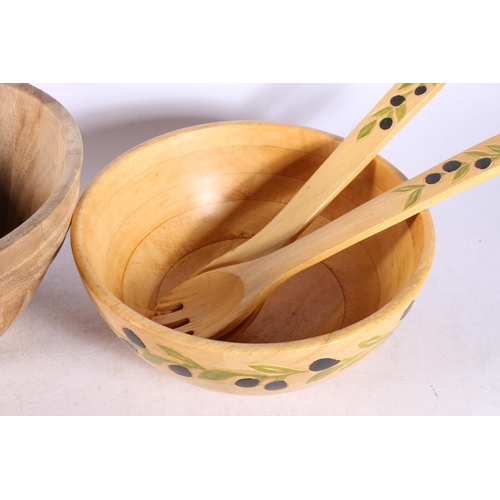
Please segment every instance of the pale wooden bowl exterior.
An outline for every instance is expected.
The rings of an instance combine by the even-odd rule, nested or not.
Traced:
[[[79,192],[79,181],[83,155],[82,143],[79,130],[69,113],[55,100],[40,90],[28,84],[0,84],[0,305],[0,334],[4,333],[29,302],[58,251],[67,233]]]
[[[339,137],[309,128],[279,124],[252,122],[231,122],[196,127],[167,134],[143,144],[118,158],[99,174],[83,195],[75,211],[71,233],[72,249],[83,282],[97,308],[116,335],[144,359],[166,373],[206,388],[234,393],[267,394],[304,388],[342,371],[358,361],[382,343],[400,323],[418,294],[429,272],[434,252],[434,232],[430,214],[425,212],[359,244],[293,278],[282,292],[268,298],[260,316],[247,331],[230,341],[219,341],[194,337],[161,326],[150,320],[158,297],[205,264],[207,260],[254,234],[282,207],[341,141]],[[367,168],[313,223],[312,230],[404,180],[404,175],[378,156]],[[305,308],[294,310],[299,293],[313,296],[315,302]]]

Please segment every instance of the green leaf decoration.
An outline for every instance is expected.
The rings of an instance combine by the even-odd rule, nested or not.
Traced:
[[[409,92],[407,92],[403,94],[402,93],[403,97],[407,98],[409,96],[414,92],[411,91]]]
[[[500,146],[498,145],[487,145],[486,147],[491,151],[496,153],[500,153]]]
[[[491,157],[492,155],[486,152],[476,151],[469,151],[465,153],[467,156],[474,157],[481,157],[479,158],[487,157]]]
[[[403,83],[399,88],[398,90],[401,90],[410,86],[414,85],[414,83]]]
[[[465,163],[461,165],[461,166],[455,173],[452,180],[452,183],[457,181],[467,174],[467,171],[468,173],[470,167],[470,163]]]
[[[393,107],[389,106],[380,110],[372,115],[374,117],[380,117],[384,116],[391,117],[393,112]]]
[[[372,351],[370,350],[368,351],[364,351],[361,353],[353,357],[349,358],[345,360],[345,364],[342,364],[341,369],[342,367],[342,371],[346,369],[359,361],[366,356]]]
[[[359,133],[358,132],[357,140],[359,140],[369,135],[372,131],[376,123],[376,120],[375,120],[362,127],[361,129]]]
[[[189,358],[186,357],[174,350],[166,346],[158,345],[158,347],[171,356],[176,359],[182,362],[182,366],[184,366],[187,368],[192,368],[196,369],[205,370],[206,369]]]
[[[149,351],[145,351],[143,354],[143,358],[148,361],[155,364],[172,363],[174,362],[172,361],[164,358],[150,353]]]
[[[269,365],[253,365],[249,367],[259,372],[268,374],[277,375],[288,375],[300,373],[305,373],[305,371],[296,370],[283,367],[279,366]]]
[[[409,186],[404,186],[393,191],[394,193],[407,192],[422,188],[426,185],[407,185]]]
[[[403,211],[408,209],[412,207],[417,203],[420,198],[422,191],[425,186],[425,184],[421,185],[413,185],[405,186],[398,188],[393,191],[395,193],[399,193],[408,192],[412,191],[410,195],[407,199],[403,209]]]
[[[420,187],[422,188],[417,189],[412,193],[410,195],[406,201],[405,205],[404,206],[403,211],[408,209],[412,207],[417,203],[420,198],[422,190],[424,186]]]
[[[338,364],[328,369],[322,371],[318,373],[308,380],[306,383],[309,383],[314,382],[323,378],[329,375],[334,372],[342,366],[341,364]]]
[[[230,378],[244,376],[248,377],[248,374],[244,374],[235,372],[220,370],[215,369],[211,370],[206,370],[201,372],[198,376],[198,378],[203,379],[218,381],[219,380],[225,380]]]
[[[404,103],[397,107],[395,111],[398,122],[399,121],[401,121],[404,117],[406,115],[407,109],[406,103]]]
[[[358,344],[359,347],[364,349],[367,348],[371,347],[380,343],[386,336],[378,335],[373,337]]]

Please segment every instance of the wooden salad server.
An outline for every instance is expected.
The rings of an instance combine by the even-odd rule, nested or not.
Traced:
[[[210,270],[251,260],[270,253],[286,245],[297,238],[323,209],[346,187],[381,150],[398,131],[442,89],[445,84],[423,83],[399,83],[394,85],[379,102],[343,141],[272,221],[254,236],[239,246],[203,267],[197,274]]]
[[[160,304],[161,310],[171,312],[151,319],[161,324],[188,334],[206,338],[218,338],[231,331],[244,320],[282,283],[300,271],[316,264],[338,252],[419,213],[431,206],[441,201],[500,174],[500,135],[497,135],[380,195],[306,236],[266,256],[247,262],[206,272],[189,279],[171,291]]]

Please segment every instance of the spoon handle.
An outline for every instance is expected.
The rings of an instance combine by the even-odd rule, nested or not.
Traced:
[[[429,84],[399,83],[394,85],[382,99],[337,148],[292,199],[270,223],[249,240],[205,266],[198,274],[210,270],[255,259],[279,249],[298,237],[302,232],[338,193],[352,181],[359,173],[380,151],[386,144],[414,115],[441,90],[444,84]]]
[[[376,197],[292,244],[276,251],[272,254],[234,268],[248,274],[246,293],[251,296],[250,288],[259,291],[273,289],[298,272],[323,260],[358,242],[384,230],[452,196],[500,174],[500,135],[497,135],[463,152],[425,172]],[[247,271],[253,266],[260,271],[251,274]]]

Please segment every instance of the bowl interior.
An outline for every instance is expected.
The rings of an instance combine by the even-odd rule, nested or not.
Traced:
[[[46,202],[60,182],[65,167],[66,141],[62,131],[63,123],[47,104],[54,100],[31,86],[0,85],[0,238],[14,230],[29,218]]]
[[[227,123],[196,128],[167,135],[145,143],[114,161],[92,184],[86,196],[81,228],[85,258],[96,277],[111,294],[141,315],[151,317],[158,299],[177,284],[191,275],[209,261],[251,237],[276,215],[337,146],[342,139],[320,131],[299,127],[265,123]],[[422,216],[418,215],[362,242],[293,277],[276,290],[267,300],[261,312],[249,329],[230,340],[234,342],[261,343],[290,341],[319,336],[351,325],[369,316],[392,300],[408,283],[419,264],[424,246],[425,231]],[[305,234],[353,209],[357,206],[400,183],[405,177],[382,158],[377,157],[317,218]]]

